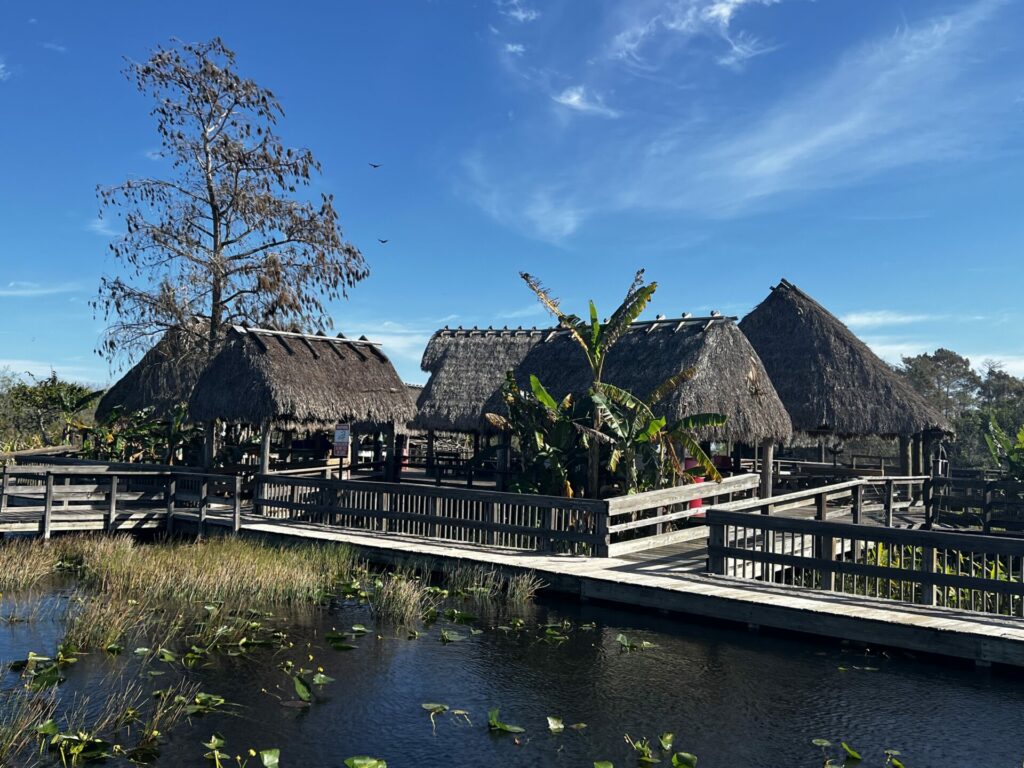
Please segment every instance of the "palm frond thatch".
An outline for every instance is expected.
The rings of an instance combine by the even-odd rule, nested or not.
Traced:
[[[726,424],[701,431],[702,438],[756,444],[768,439],[785,442],[791,435],[790,421],[756,354],[731,317],[665,319],[633,323],[613,347],[605,362],[604,380],[647,400],[666,379],[692,368],[693,376],[660,400],[654,408],[656,414],[675,420],[689,413],[716,412],[728,416]],[[529,388],[530,374],[536,375],[555,399],[587,390],[590,374],[585,357],[567,331],[557,328],[521,330],[440,330],[427,346],[422,368],[432,374],[420,402],[419,427],[428,429],[462,431],[494,431],[483,414],[506,412],[499,393],[507,370],[513,370],[520,387]]]
[[[230,423],[259,424],[270,421],[282,426],[329,426],[338,421],[375,425],[394,423],[400,428],[413,419],[415,408],[408,391],[388,359],[375,344],[364,339],[355,340],[239,327],[235,326],[222,348],[196,382],[190,403],[190,416],[197,421],[219,419]]]
[[[762,303],[743,319],[739,326],[757,352],[791,418],[795,430],[807,433],[829,433],[840,437],[869,436],[908,436],[931,429],[949,430],[949,423],[904,382],[895,371],[876,355],[842,323],[811,297],[783,279]]]
[[[194,335],[185,333],[174,327],[164,333],[160,340],[118,381],[104,395],[97,406],[96,419],[102,420],[108,417],[114,409],[119,407],[125,412],[130,413],[152,408],[155,418],[165,418],[175,406],[187,402],[207,360],[206,346],[196,345]]]

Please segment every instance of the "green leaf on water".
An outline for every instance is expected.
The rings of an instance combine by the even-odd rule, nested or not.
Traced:
[[[508,733],[521,733],[525,732],[525,728],[518,726],[505,723],[499,719],[499,709],[495,708],[488,711],[488,725],[491,730]]]
[[[680,752],[673,755],[672,760],[673,768],[696,768],[697,764],[697,757],[691,753]]]
[[[345,759],[345,766],[348,768],[387,768],[387,764],[384,760],[367,756],[356,756]]]
[[[666,732],[658,736],[661,748],[666,751],[670,751],[672,747],[674,739],[674,734],[670,732]]]
[[[548,730],[553,733],[559,733],[563,732],[565,727],[563,723],[562,719],[550,716],[547,716]]]
[[[303,702],[310,702],[312,698],[312,691],[309,684],[300,675],[292,675],[293,682],[296,693]]]
[[[317,685],[324,685],[329,683],[334,682],[334,678],[331,677],[321,672],[316,672],[312,678],[312,682]]]
[[[368,631],[364,625],[360,624],[356,624],[351,627],[353,634],[366,634]]]
[[[593,765],[596,768],[614,768],[613,762],[607,761],[595,761]]]
[[[829,740],[821,738],[814,738],[811,743],[816,746],[823,748],[827,748],[833,746]]]
[[[855,761],[861,761],[862,759],[861,755],[853,748],[845,742],[841,742],[840,745],[847,755],[850,758]]]
[[[279,768],[280,749],[268,749],[259,751],[259,757],[263,768]]]

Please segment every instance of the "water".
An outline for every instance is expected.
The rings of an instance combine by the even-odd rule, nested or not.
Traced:
[[[208,669],[182,670],[180,665],[153,664],[164,676],[139,678],[150,687],[164,687],[181,674],[240,706],[185,722],[170,734],[157,766],[208,766],[201,743],[219,731],[231,755],[253,748],[281,748],[281,766],[341,766],[348,756],[367,754],[386,759],[390,768],[444,766],[591,766],[595,760],[609,760],[619,767],[637,764],[622,735],[655,739],[664,730],[676,733],[676,748],[698,754],[701,768],[821,766],[822,759],[811,738],[845,739],[866,757],[864,765],[882,765],[884,748],[898,748],[908,766],[1020,766],[1024,753],[1024,687],[1019,676],[1004,670],[982,671],[950,662],[758,634],[570,602],[543,602],[519,613],[528,627],[520,633],[493,629],[509,617],[492,613],[479,623],[479,636],[442,620],[416,639],[377,627],[363,606],[339,605],[291,629],[296,648],[243,659],[217,658]],[[0,655],[5,661],[52,649],[61,634],[57,620],[0,627]],[[93,653],[68,669],[64,692],[102,693],[112,670],[125,669],[134,677],[138,660],[129,653],[114,659]],[[278,699],[295,700],[291,680],[275,665],[287,658],[308,665],[307,652],[337,681],[324,687],[308,710],[284,707]],[[356,640],[357,650],[333,651],[321,639],[330,628],[344,629],[363,622],[372,632]],[[435,702],[470,711],[472,726],[439,715],[435,733],[423,702]],[[537,624],[564,620],[573,623],[568,640],[558,646],[540,642]],[[487,732],[486,711],[501,708],[501,719],[528,729],[521,737]],[[549,734],[545,717],[587,723],[586,730]],[[649,641],[657,647],[624,654],[615,638],[622,632],[633,642]],[[441,629],[454,629],[467,639],[445,645],[438,640]],[[9,672],[4,687],[18,683]]]

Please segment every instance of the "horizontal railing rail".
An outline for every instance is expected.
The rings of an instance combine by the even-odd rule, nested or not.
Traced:
[[[706,513],[709,530],[707,570],[713,574],[893,600],[1013,616],[1024,616],[1024,541],[977,534],[915,529],[905,529],[754,514],[713,508]]]
[[[460,488],[351,480],[332,480],[259,475],[254,506],[257,514],[269,518],[310,521],[344,529],[406,534],[456,542],[541,551],[557,551],[607,556],[607,501],[506,493]]]

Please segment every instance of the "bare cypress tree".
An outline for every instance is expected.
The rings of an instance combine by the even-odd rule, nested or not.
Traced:
[[[172,162],[167,178],[131,179],[117,186],[97,188],[102,210],[122,218],[127,232],[110,244],[123,274],[103,278],[93,306],[109,322],[98,351],[109,359],[138,352],[169,328],[178,327],[193,341],[196,353],[212,355],[230,323],[295,327],[331,327],[323,302],[342,296],[369,272],[358,249],[343,239],[331,194],[315,200],[302,190],[321,169],[310,150],[286,148],[274,130],[284,110],[271,92],[235,72],[235,55],[218,37],[208,42],[158,47],[145,63],[129,62],[125,74],[142,93],[151,97],[164,158]]]

